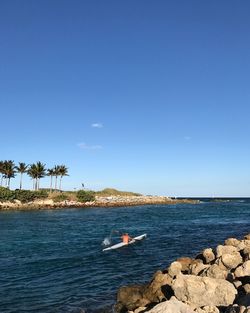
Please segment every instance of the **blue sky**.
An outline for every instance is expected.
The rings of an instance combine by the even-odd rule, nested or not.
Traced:
[[[250,36],[249,1],[202,1],[198,0],[166,1],[161,0],[95,1],[60,0],[26,1],[3,0],[0,4],[0,77],[1,135],[0,158],[30,163],[40,160],[49,167],[63,163],[69,167],[70,176],[64,180],[64,189],[79,188],[83,181],[88,189],[100,189],[111,187],[144,193],[177,196],[250,196],[250,150],[249,143],[250,125],[249,121],[250,103],[249,75],[250,71]],[[25,177],[25,188],[31,188],[31,180]],[[45,178],[40,186],[46,187],[49,181]],[[18,186],[18,179],[12,182],[12,188]]]

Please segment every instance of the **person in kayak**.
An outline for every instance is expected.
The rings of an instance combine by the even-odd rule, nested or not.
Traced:
[[[124,233],[121,238],[123,242],[123,243],[127,244],[133,239],[127,234],[129,233]]]

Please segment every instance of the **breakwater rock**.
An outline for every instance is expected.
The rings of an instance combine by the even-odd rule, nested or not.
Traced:
[[[110,196],[106,197],[96,196],[94,201],[82,203],[84,202],[66,200],[59,202],[54,202],[53,199],[36,200],[31,202],[23,203],[18,200],[11,201],[5,202],[0,202],[0,210],[11,210],[44,209],[74,208],[97,207],[110,207],[133,206],[141,205],[160,204],[167,204],[196,203],[200,202],[196,200],[180,199],[172,199],[168,197],[162,196]]]
[[[129,206],[153,204],[168,204],[189,203],[197,203],[200,202],[196,200],[180,199],[173,199],[169,197],[163,196],[118,196],[102,197],[96,196],[96,198],[94,204],[96,206]]]
[[[194,258],[184,257],[178,259],[167,268],[161,271],[157,271],[151,281],[145,285],[139,285],[125,286],[120,288],[117,295],[117,302],[115,306],[116,313],[123,313],[127,312],[134,313],[144,312],[153,313],[250,313],[250,233],[241,240],[230,238],[225,241],[223,245],[218,245],[215,249],[209,248],[204,249],[199,255]]]

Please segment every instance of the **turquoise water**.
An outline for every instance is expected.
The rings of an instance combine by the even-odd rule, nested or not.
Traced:
[[[0,212],[0,313],[42,312],[66,312],[77,313],[85,311],[90,312],[110,312],[115,301],[115,295],[118,287],[125,284],[140,283],[148,281],[156,270],[165,268],[171,261],[181,256],[196,256],[203,248],[216,246],[228,237],[240,237],[246,233],[250,233],[250,201],[242,201],[203,203],[197,205],[149,206],[113,208],[72,209],[17,212]],[[129,232],[132,236],[147,233],[149,238],[141,242],[118,250],[103,253],[101,244],[104,238],[109,235],[111,228]]]

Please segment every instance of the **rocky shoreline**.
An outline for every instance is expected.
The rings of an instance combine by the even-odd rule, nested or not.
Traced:
[[[72,208],[77,208],[100,207],[111,207],[132,206],[143,205],[166,204],[178,204],[187,203],[194,204],[199,202],[199,201],[184,199],[172,199],[168,197],[162,196],[114,196],[104,197],[96,196],[95,201],[82,203],[77,201],[70,201],[68,200],[60,202],[54,202],[52,199],[38,200],[26,203],[23,203],[15,199],[13,202],[0,202],[0,210],[24,210],[49,209]]]
[[[115,310],[118,313],[140,313],[144,312],[153,313],[250,313],[250,233],[241,240],[230,238],[226,240],[223,245],[218,245],[215,249],[209,248],[204,249],[199,255],[194,258],[184,257],[178,259],[170,265],[167,269],[156,272],[152,280],[147,285],[134,285],[121,287],[118,292]]]

